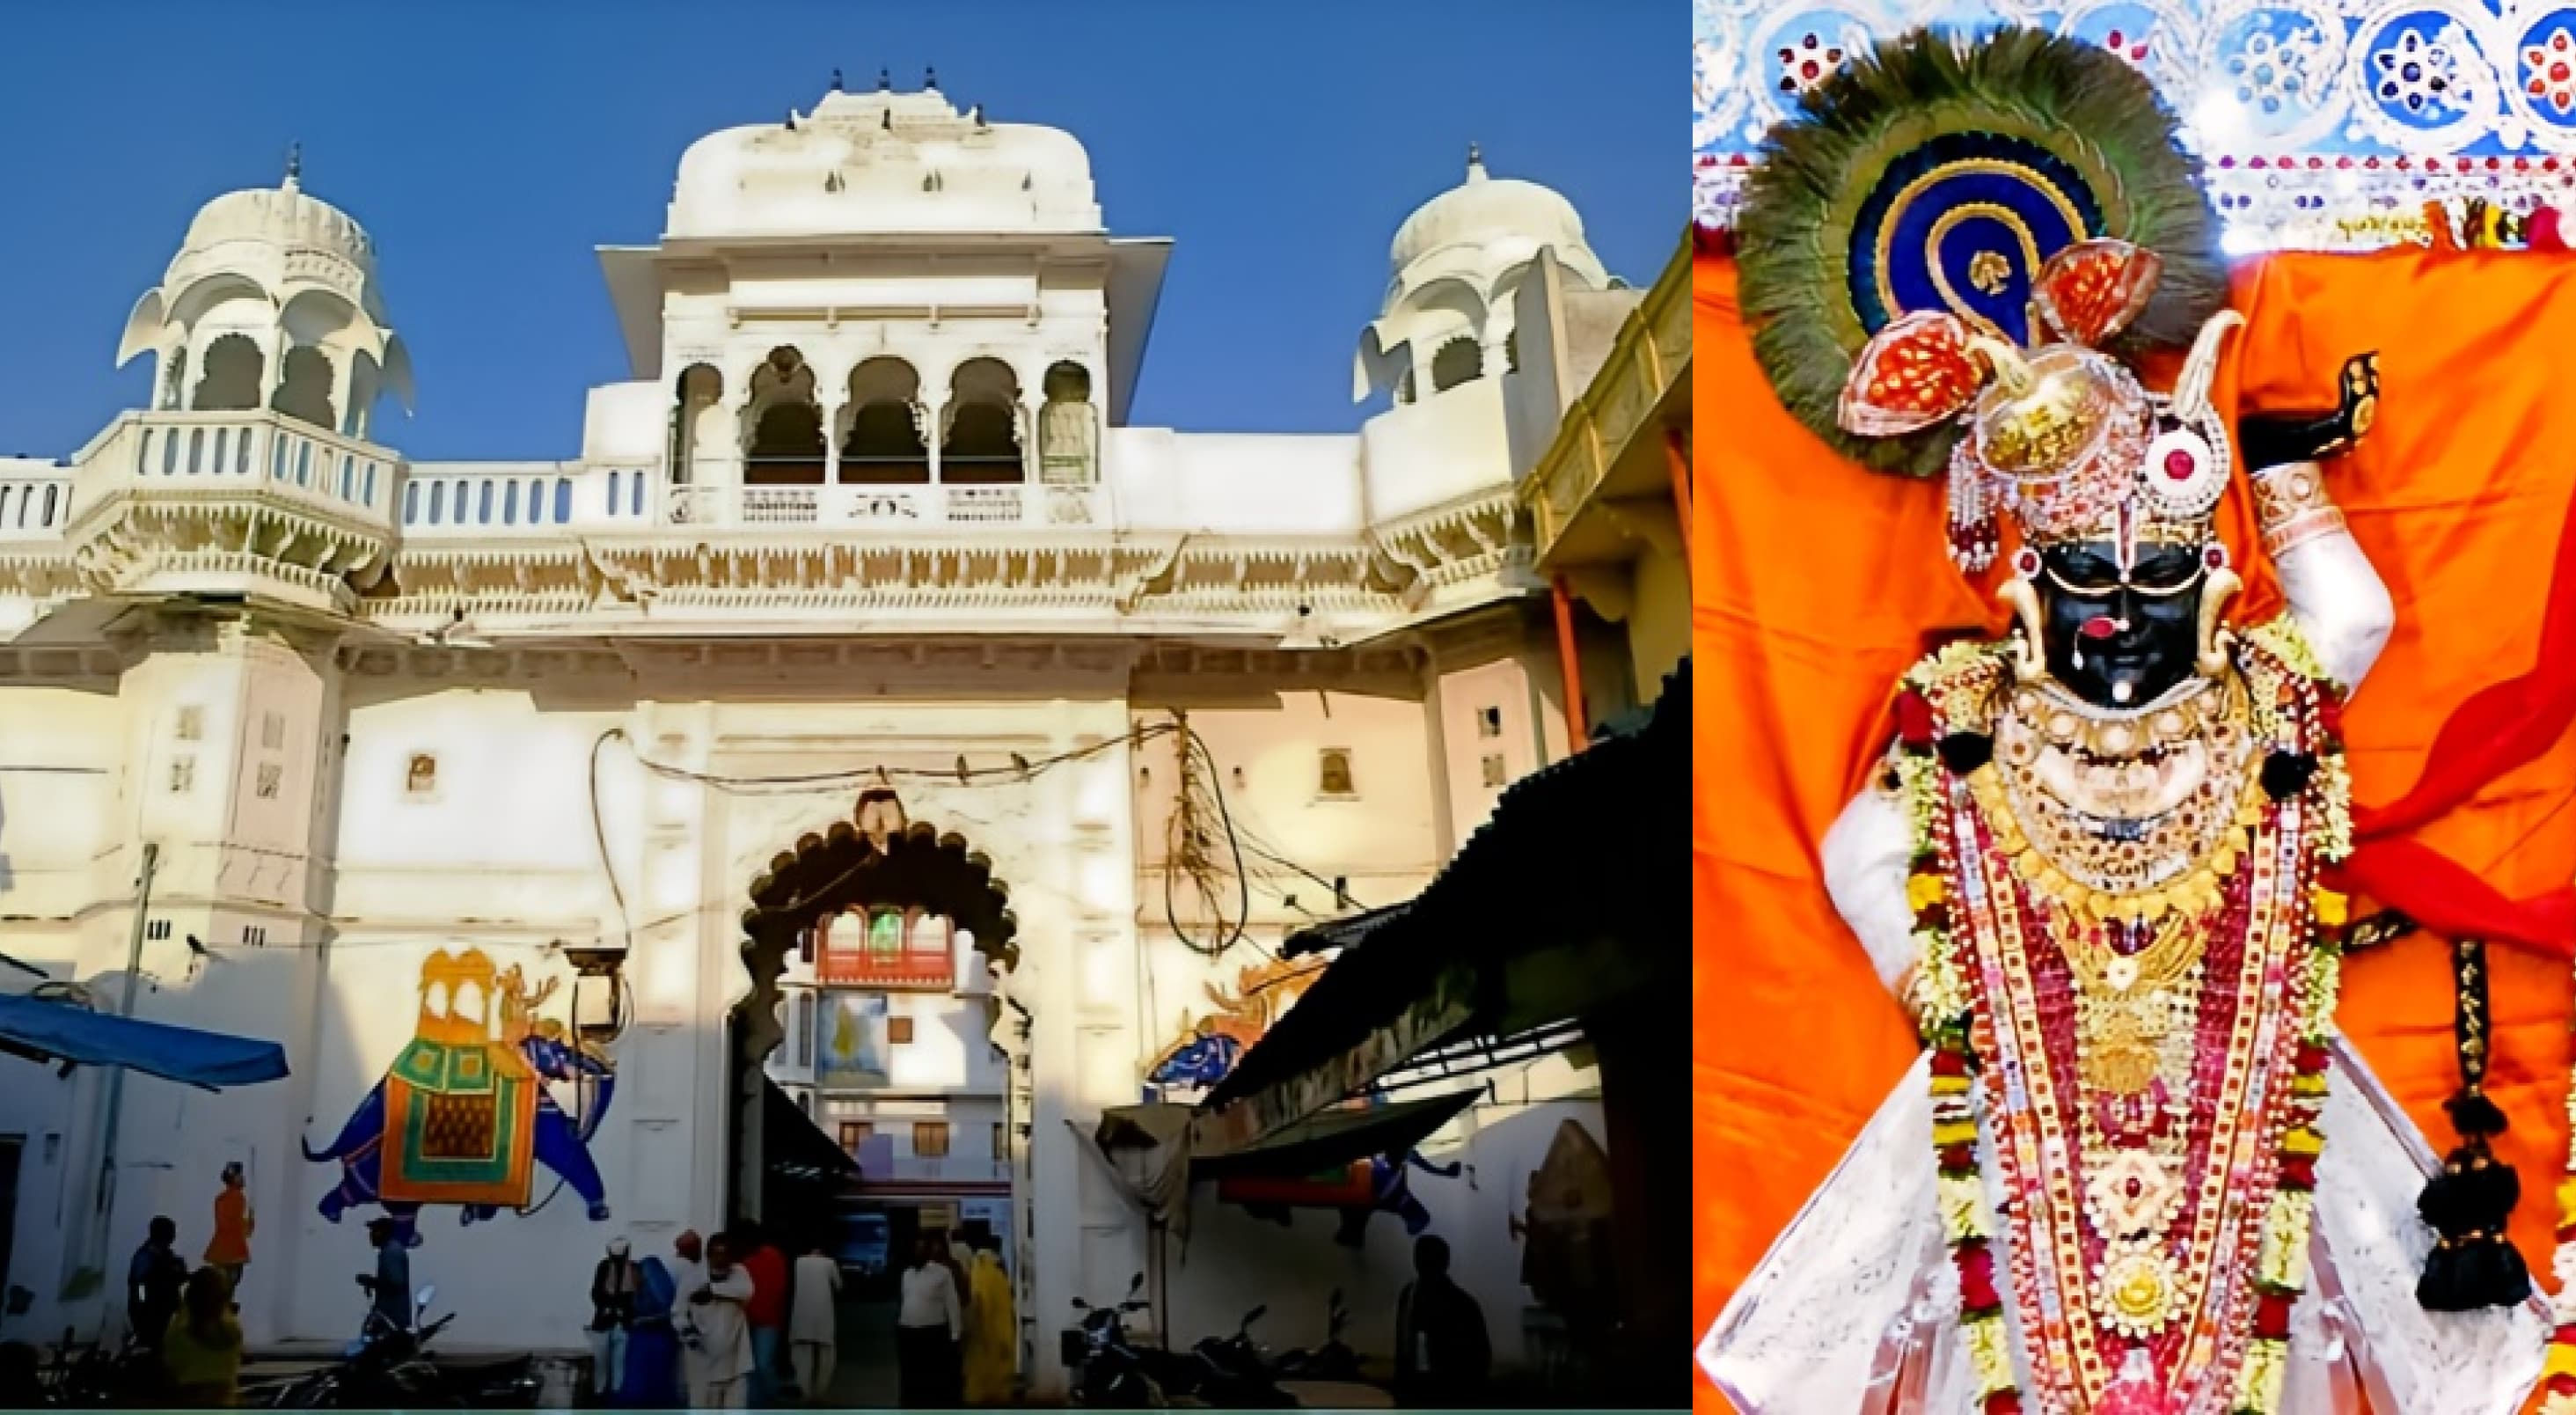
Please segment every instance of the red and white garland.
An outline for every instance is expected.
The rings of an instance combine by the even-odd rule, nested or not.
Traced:
[[[2290,800],[2248,806],[2248,843],[2271,841],[2275,855],[2254,870],[2276,894],[2269,942],[2259,960],[2250,943],[2242,967],[2268,970],[2231,983],[2251,1008],[2278,1006],[2287,1044],[2250,1052],[2241,1026],[2225,1062],[2230,1086],[2248,1077],[2260,1088],[2264,1163],[2244,1186],[2270,1197],[2261,1223],[2246,1226],[2230,1251],[2192,1254],[2201,1263],[2251,1264],[2250,1296],[2215,1305],[2231,1318],[2212,1319],[2203,1305],[2180,1348],[2191,1353],[2186,1383],[2200,1385],[2235,1352],[2228,1409],[2236,1415],[2272,1415],[2279,1407],[2287,1369],[2290,1314],[2307,1279],[2305,1263],[2347,901],[2317,884],[2318,869],[2350,851],[2348,788],[2338,736],[2340,701],[2286,617],[2245,636],[2269,665],[2270,694],[2257,692],[2255,728],[2266,740],[2315,760],[2318,770]],[[1996,769],[1989,761],[1957,773],[1938,751],[1957,688],[1971,679],[1990,687],[2005,661],[2001,645],[1960,644],[1936,653],[1908,676],[1897,705],[1899,786],[1912,811],[1915,851],[1907,894],[1916,919],[1916,1001],[1930,1058],[1939,1216],[1959,1279],[1961,1327],[1982,1415],[2017,1415],[2024,1407],[2003,1308],[2009,1294],[2029,1303],[2049,1257],[2028,1214],[2069,1197],[2033,1180],[2030,1163],[2005,1165],[2009,1212],[2023,1215],[2009,1286],[1999,1282],[1987,1211],[1976,1092],[1982,1080],[1990,1120],[2007,1114],[2006,1069],[2027,1086],[2038,1056],[1997,1057],[1995,1010],[2017,1000],[1991,995],[1977,947],[2019,949],[2041,932],[2034,923],[1995,930],[1993,909],[1953,903],[1988,890],[1992,878],[1962,876],[1959,831],[1984,829],[1973,780]],[[2102,1385],[2066,1368],[2042,1371],[2041,1388],[2059,1401]],[[2037,1014],[2025,1006],[2012,1036],[2035,1038]],[[2037,1309],[2025,1306],[2025,1335],[2037,1336]],[[1969,713],[1968,701],[1992,696],[1973,689],[1954,698]],[[2283,1062],[2288,1084],[2262,1084]],[[2033,1339],[2034,1356],[2065,1344]],[[2238,899],[2257,884],[2237,882]]]

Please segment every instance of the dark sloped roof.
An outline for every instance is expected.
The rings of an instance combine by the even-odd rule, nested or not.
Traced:
[[[1201,1105],[1204,1110],[1231,1103],[1339,1054],[1399,1017],[1452,962],[1492,962],[1580,936],[1606,935],[1685,949],[1689,908],[1690,663],[1687,658],[1667,680],[1652,710],[1603,727],[1586,750],[1524,777],[1504,791],[1492,816],[1416,899],[1302,931],[1287,942],[1291,953],[1338,946],[1340,954]],[[1500,978],[1488,972],[1478,1013],[1465,1030],[1493,1023]]]

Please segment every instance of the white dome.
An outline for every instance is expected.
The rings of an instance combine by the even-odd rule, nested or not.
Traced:
[[[1389,248],[1392,277],[1377,319],[1364,330],[1354,372],[1354,397],[1363,399],[1380,386],[1404,387],[1408,372],[1419,385],[1440,348],[1465,339],[1479,346],[1477,370],[1505,363],[1514,322],[1513,295],[1542,250],[1550,251],[1567,276],[1596,290],[1611,286],[1611,277],[1584,237],[1581,219],[1570,202],[1553,190],[1530,181],[1492,178],[1471,146],[1464,181],[1421,205],[1401,224]]]
[[[372,240],[356,221],[341,210],[303,191],[292,165],[281,186],[233,191],[216,197],[199,209],[164,277],[161,288],[174,302],[199,280],[218,274],[249,277],[282,303],[298,286],[330,289],[380,321],[383,317],[375,280],[375,254]]]
[[[1411,214],[1399,228],[1390,246],[1390,266],[1399,281],[1417,263],[1436,256],[1465,255],[1472,262],[1494,248],[1510,248],[1523,261],[1540,246],[1553,246],[1564,260],[1574,250],[1590,256],[1579,215],[1565,197],[1540,184],[1516,179],[1492,179],[1473,148],[1463,183],[1432,198]]]
[[[961,114],[936,88],[901,94],[883,88],[869,93],[829,92],[811,114],[791,114],[785,123],[725,129],[696,141],[683,156],[666,222],[665,239],[941,232],[1095,232],[1103,229],[1086,152],[1069,133],[1044,126],[987,123],[978,109]]]

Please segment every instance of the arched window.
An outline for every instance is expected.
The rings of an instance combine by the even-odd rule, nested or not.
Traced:
[[[1432,366],[1434,392],[1444,391],[1479,377],[1482,372],[1482,351],[1472,337],[1461,335],[1442,345],[1435,353]]]
[[[750,431],[745,445],[744,481],[746,485],[815,485],[825,481],[825,448],[820,409],[815,400],[814,373],[796,349],[783,346],[773,351],[751,379],[752,398],[747,411]]]
[[[1045,401],[1040,411],[1038,433],[1042,482],[1064,486],[1088,484],[1097,480],[1097,451],[1098,429],[1096,411],[1090,401],[1091,381],[1088,372],[1076,363],[1060,362],[1046,370],[1043,387]]]
[[[283,376],[271,401],[274,410],[327,430],[336,427],[337,422],[331,399],[334,372],[329,358],[317,347],[299,346],[288,352],[281,366]]]
[[[942,411],[943,432],[940,456],[940,481],[950,484],[1016,483],[1025,480],[1025,464],[1019,441],[1019,389],[1016,376],[1007,364],[992,358],[975,358],[960,365],[952,376],[949,397]]]
[[[258,408],[263,357],[256,342],[246,335],[228,332],[208,344],[199,378],[189,404],[195,410],[246,410]]]
[[[928,450],[921,435],[916,409],[919,387],[918,375],[907,362],[889,356],[865,360],[850,376],[848,430],[840,452],[841,479],[846,482],[869,485],[922,484],[931,481]]]
[[[717,369],[699,362],[682,371],[675,384],[676,394],[671,417],[669,464],[674,485],[688,485],[694,480],[692,472],[696,454],[705,435],[706,414],[720,402],[723,381]]]

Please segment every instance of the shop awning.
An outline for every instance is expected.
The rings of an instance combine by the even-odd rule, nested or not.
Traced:
[[[120,1067],[211,1090],[276,1080],[289,1075],[284,1050],[277,1043],[98,1013],[74,1003],[54,1001],[23,995],[0,995],[0,1051],[42,1063]]]
[[[1244,1150],[1350,1095],[1432,1047],[1474,1036],[1530,1034],[1680,978],[1687,956],[1689,816],[1691,667],[1685,659],[1652,707],[1606,726],[1586,750],[1518,781],[1505,791],[1494,814],[1420,896],[1293,935],[1290,953],[1338,949],[1335,960],[1199,1107],[1197,1151]]]
[[[1401,1154],[1414,1148],[1478,1099],[1481,1092],[1470,1089],[1413,1101],[1324,1111],[1235,1150],[1197,1150],[1190,1106],[1162,1103],[1117,1107],[1106,1111],[1092,1137],[1125,1189],[1155,1219],[1187,1232],[1187,1185],[1198,1181],[1250,1178],[1299,1179],[1376,1156]]]
[[[1380,1155],[1401,1155],[1419,1145],[1478,1099],[1482,1092],[1473,1088],[1419,1100],[1321,1111],[1246,1148],[1226,1154],[1192,1157],[1192,1179],[1258,1176],[1289,1178],[1305,1176]]]
[[[813,1121],[775,1082],[764,1077],[764,1110],[761,1140],[763,1165],[774,1177],[810,1182],[826,1182],[860,1175],[860,1165]]]

